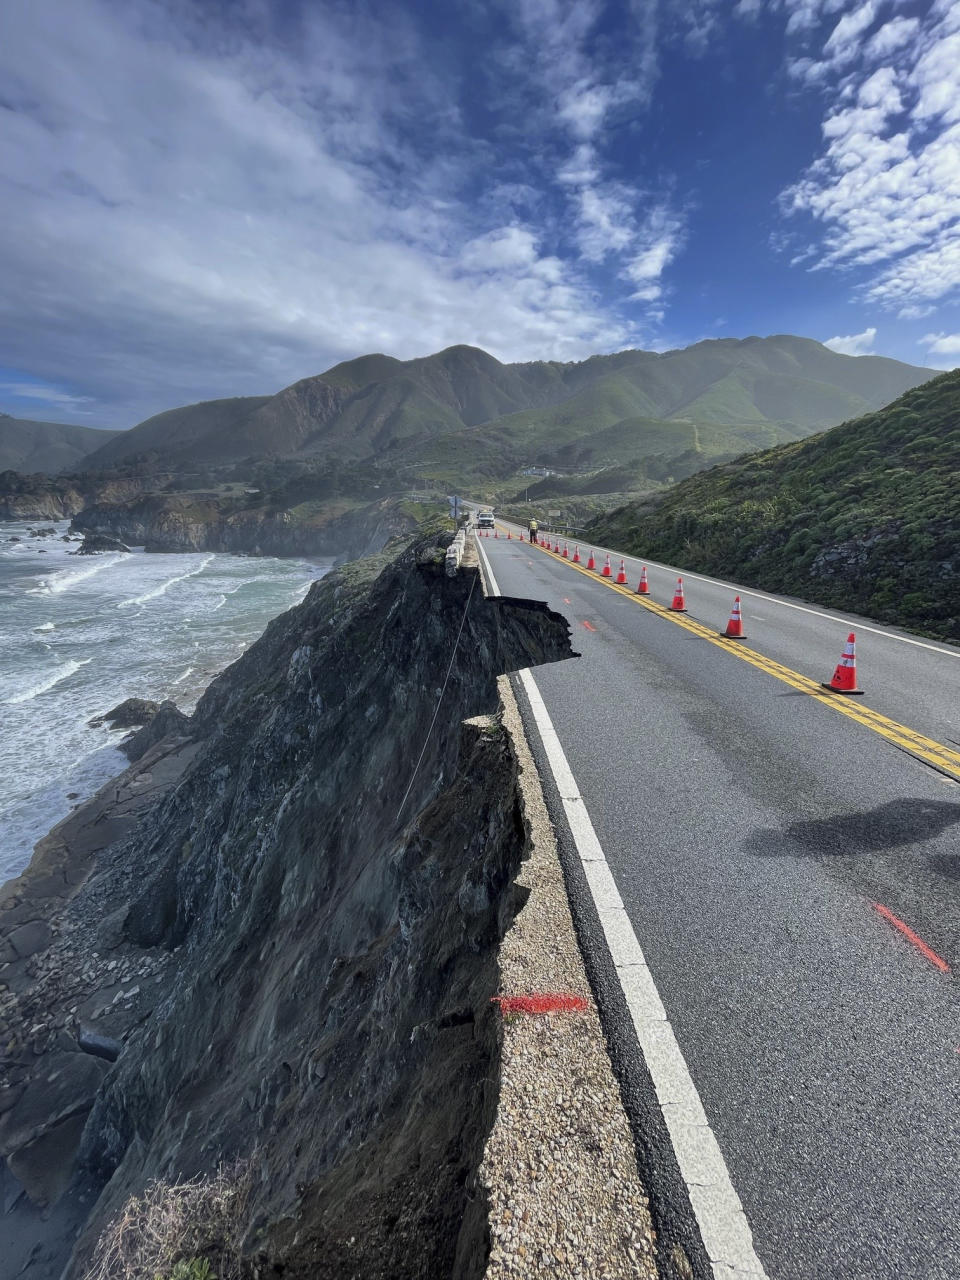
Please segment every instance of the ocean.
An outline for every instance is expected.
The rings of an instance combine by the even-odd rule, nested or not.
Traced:
[[[115,745],[125,734],[86,723],[132,695],[160,701],[171,697],[183,711],[190,711],[211,679],[256,639],[271,619],[301,600],[312,582],[329,571],[332,561],[239,557],[209,552],[184,554],[106,553],[88,557],[73,556],[79,543],[61,541],[69,522],[1,523],[0,528],[0,882],[18,874],[29,861],[34,844],[54,825],[128,763]],[[29,530],[53,527],[56,534],[35,538]]]

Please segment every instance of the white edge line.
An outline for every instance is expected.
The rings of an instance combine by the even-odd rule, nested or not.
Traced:
[[[716,1280],[766,1280],[766,1274],[754,1250],[751,1230],[719,1147],[686,1064],[575,779],[530,668],[518,671],[552,772],[613,963],[657,1097],[709,1260]],[[475,540],[492,594],[501,594],[483,545]]]
[[[730,1178],[729,1172],[674,1034],[648,966],[549,715],[529,668],[518,672],[529,702],[594,901],[603,932],[634,1026],[716,1280],[737,1280],[741,1277],[764,1278],[766,1274],[754,1250],[751,1230]]]
[[[917,640],[891,631],[873,627],[859,620],[827,613],[808,606],[794,603],[770,594],[743,587],[736,584],[672,567],[617,550],[602,547],[597,544],[590,544],[598,553],[619,556],[673,574],[680,574],[686,579],[704,582],[737,592],[742,596],[760,599],[772,605],[790,608],[841,624],[849,630],[865,632],[930,650],[945,656],[960,658],[960,650]],[[501,520],[501,524],[510,524],[518,528],[512,521]]]

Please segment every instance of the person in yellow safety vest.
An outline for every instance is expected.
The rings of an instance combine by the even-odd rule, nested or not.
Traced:
[[[536,519],[532,519],[529,523],[529,537],[531,542],[536,544],[538,540],[537,538],[538,526]]]

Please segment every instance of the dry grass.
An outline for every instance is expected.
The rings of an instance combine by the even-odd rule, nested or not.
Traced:
[[[102,1234],[83,1280],[167,1280],[178,1261],[200,1258],[208,1259],[218,1280],[241,1280],[240,1244],[248,1222],[247,1212],[250,1184],[248,1167],[240,1163],[219,1168],[214,1176],[173,1183],[158,1181],[150,1184],[141,1197],[132,1197]]]

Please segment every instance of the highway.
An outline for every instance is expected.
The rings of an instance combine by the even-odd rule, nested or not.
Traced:
[[[687,614],[668,613],[678,571],[649,561],[650,601],[635,597],[641,561],[626,557],[627,588],[617,589],[581,565],[517,540],[518,528],[499,523],[500,536],[478,542],[499,594],[543,600],[568,617],[579,658],[538,669],[515,681],[541,771],[558,779],[546,792],[557,831],[583,850],[581,804],[615,883],[608,896],[621,902],[730,1177],[726,1204],[742,1208],[753,1243],[723,1262],[723,1224],[703,1236],[716,1276],[766,1275],[773,1280],[955,1280],[960,1274],[960,1033],[956,980],[960,958],[960,651],[861,618],[685,573]],[[851,628],[856,634],[860,698],[841,699],[825,690]],[[736,590],[742,597],[747,642],[721,640]],[[616,949],[602,930],[587,931],[584,948]],[[559,753],[573,778],[565,783],[554,760]],[[700,1195],[681,1158],[692,1201]],[[621,556],[609,548],[615,575]],[[599,568],[608,549],[594,548]]]

